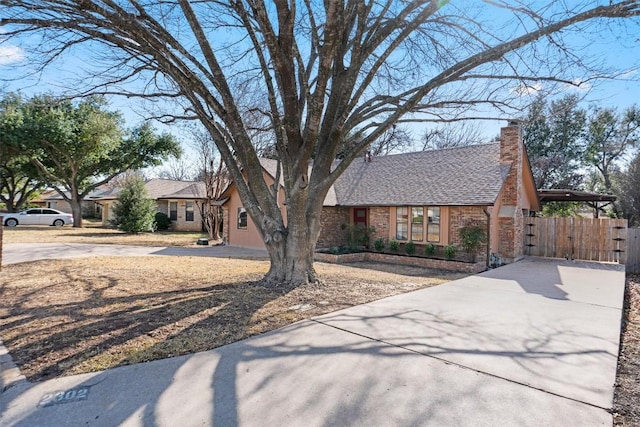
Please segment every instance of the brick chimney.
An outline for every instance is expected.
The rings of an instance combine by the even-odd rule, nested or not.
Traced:
[[[523,129],[517,121],[510,121],[508,126],[501,128],[500,145],[500,164],[511,165],[500,196],[500,208],[498,213],[499,235],[499,244],[498,251],[505,262],[509,263],[521,259],[524,253],[524,221],[522,205],[524,145],[523,140]]]

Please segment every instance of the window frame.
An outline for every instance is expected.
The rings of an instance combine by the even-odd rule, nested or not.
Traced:
[[[397,206],[396,209],[396,222],[395,239],[401,241],[406,241],[409,236],[409,207],[405,206]],[[400,225],[404,225],[404,233],[405,237],[403,238],[400,233]],[[401,210],[405,212],[401,215]]]
[[[245,208],[243,207],[238,207],[237,214],[237,229],[240,230],[247,230],[248,226],[248,214]]]
[[[427,222],[426,237],[426,241],[430,243],[440,243],[442,239],[441,232],[442,234],[442,228],[441,226],[442,222],[441,218],[442,214],[441,206],[427,206]],[[430,230],[433,224],[437,229],[437,235],[438,237],[436,241],[430,238],[432,234]],[[437,218],[437,222],[432,222],[431,210],[437,210]],[[433,217],[436,217],[434,214]]]
[[[169,218],[171,221],[177,221],[178,217],[178,202],[176,201],[170,201],[169,204],[168,208]],[[172,205],[175,205],[175,210],[172,210]]]
[[[185,222],[194,222],[195,218],[195,205],[193,201],[186,201],[185,204]]]

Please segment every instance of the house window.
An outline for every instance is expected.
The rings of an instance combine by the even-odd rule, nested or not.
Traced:
[[[177,210],[178,212],[177,202],[170,202],[169,205],[169,217],[172,221],[176,221],[177,219]]]
[[[424,207],[411,207],[412,214],[411,225],[411,241],[423,241],[424,221]]]
[[[407,240],[408,236],[408,207],[397,207],[396,212],[396,240]]]
[[[238,208],[238,219],[237,228],[240,229],[247,229],[247,214],[246,209],[241,207],[242,208]]]
[[[440,207],[429,207],[428,210],[427,240],[430,242],[440,242]]]
[[[193,222],[194,220],[194,202],[186,202],[185,207],[185,221],[189,222]]]

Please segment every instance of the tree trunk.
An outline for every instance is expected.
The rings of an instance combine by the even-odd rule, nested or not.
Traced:
[[[271,263],[270,269],[264,279],[269,285],[278,287],[285,286],[297,286],[312,283],[317,283],[318,279],[313,265],[316,245],[320,230],[320,214],[324,198],[316,194],[316,199],[321,200],[314,209],[307,201],[307,198],[298,193],[298,197],[292,197],[287,204],[287,226],[283,233],[277,230],[266,235],[264,239]]]
[[[76,228],[83,228],[82,207],[82,201],[76,198],[71,198],[69,202],[70,203],[74,220],[73,227]]]

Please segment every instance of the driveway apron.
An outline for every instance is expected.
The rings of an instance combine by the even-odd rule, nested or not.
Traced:
[[[292,426],[392,425],[441,426],[610,426],[621,317],[624,286],[624,269],[616,265],[537,259],[529,259],[482,274],[313,318],[263,335],[206,352],[37,383],[21,382],[0,394],[0,425],[5,426],[108,426],[117,425],[140,426],[260,426],[269,425]]]

